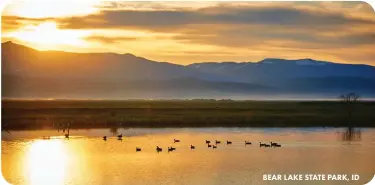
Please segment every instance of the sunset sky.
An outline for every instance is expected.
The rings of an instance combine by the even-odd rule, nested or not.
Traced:
[[[165,61],[184,65],[197,62],[218,61],[257,61],[267,58],[283,58],[287,59],[310,58],[335,62],[352,63],[361,63],[375,65],[375,13],[369,4],[358,2],[136,2],[89,0],[14,0],[2,11],[2,41],[12,41],[41,50],[59,50],[73,52],[102,52],[131,53],[135,55],[158,61]]]

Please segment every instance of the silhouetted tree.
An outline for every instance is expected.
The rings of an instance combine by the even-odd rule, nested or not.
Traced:
[[[339,96],[340,101],[343,102],[350,104],[352,104],[358,101],[360,97],[358,94],[354,93],[349,93],[347,94],[343,94]]]
[[[342,103],[344,103],[347,110],[347,111],[349,118],[351,118],[353,110],[353,106],[357,101],[358,103],[358,101],[360,97],[358,94],[351,92],[353,93],[344,94],[340,95],[339,98]]]
[[[349,124],[347,125],[349,126],[346,131],[347,132],[343,133],[342,139],[346,141],[359,140],[361,139],[361,134],[359,130],[358,131],[354,130],[353,125],[352,126],[353,122],[352,116],[353,108],[354,104],[359,101],[360,96],[357,94],[353,92],[352,93],[344,94],[340,95],[339,98],[341,102],[345,104],[345,108],[347,109],[347,114],[348,118],[347,120]]]

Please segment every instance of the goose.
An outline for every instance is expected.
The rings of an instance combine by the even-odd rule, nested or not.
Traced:
[[[206,140],[206,144],[210,144],[210,141],[208,140]]]
[[[118,138],[118,140],[122,140],[123,135],[121,134],[117,136]]]
[[[174,143],[179,142],[181,141],[177,139],[174,139]]]
[[[214,150],[215,149],[217,148],[217,145],[214,145],[212,146]]]
[[[232,141],[227,141],[226,143],[228,144],[226,145],[231,144],[232,144]]]
[[[281,147],[281,145],[277,143],[269,142],[271,143],[271,147]]]
[[[107,140],[107,136],[103,136],[103,140],[106,141]]]
[[[245,145],[252,145],[252,143],[248,141],[245,141]]]
[[[141,150],[141,148],[137,147],[136,148],[136,152],[142,151]]]
[[[215,140],[216,145],[217,144],[220,144],[221,142],[222,141]]]
[[[163,149],[157,146],[156,149],[157,152],[161,152],[162,150]]]
[[[195,149],[195,146],[191,145],[190,148],[191,149]]]
[[[266,147],[266,144],[264,144],[260,142],[259,141],[259,146],[261,147],[263,147],[261,146]]]
[[[170,152],[176,150],[176,148],[170,147],[168,147],[168,152]]]

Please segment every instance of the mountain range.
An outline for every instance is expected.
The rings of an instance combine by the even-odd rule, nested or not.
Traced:
[[[72,53],[60,51],[40,51],[11,42],[4,42],[2,46],[2,98],[63,98],[108,99],[161,98],[165,99],[174,98],[217,98],[250,99],[317,98],[328,98],[337,97],[342,93],[355,92],[364,97],[375,98],[375,67],[369,65],[345,64],[309,59],[288,60],[272,58],[268,58],[258,62],[211,62],[195,63],[188,65],[179,65],[171,63],[154,61],[129,54],[101,53]]]

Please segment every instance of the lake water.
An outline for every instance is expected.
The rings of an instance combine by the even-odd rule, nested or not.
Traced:
[[[135,128],[133,129],[98,129],[70,130],[71,139],[64,139],[62,131],[52,130],[20,131],[2,132],[2,172],[5,179],[12,184],[19,185],[119,185],[127,184],[136,185],[153,185],[157,184],[170,185],[232,185],[295,184],[365,184],[372,178],[375,172],[375,129],[361,129],[361,141],[342,141],[342,134],[346,129],[333,129],[311,128],[307,129],[287,128],[283,129],[269,128],[260,129],[252,128],[193,128],[157,129]],[[263,174],[310,174],[320,174],[360,174],[360,181],[263,181]],[[259,148],[259,141],[266,142],[273,141],[282,144],[282,148]],[[216,149],[208,148],[205,143],[205,139],[213,141],[217,139],[222,141]],[[176,151],[166,152],[168,146],[177,147]],[[116,134],[124,134],[123,141],[117,140]],[[158,145],[164,150],[158,154],[155,149]],[[42,140],[42,136],[56,136],[48,140]],[[244,145],[245,140],[252,141],[253,145]],[[103,135],[110,136],[106,142],[102,140]],[[173,138],[180,139],[181,143],[173,143]],[[233,145],[226,145],[225,140],[233,141]],[[135,147],[142,147],[142,152],[136,152]],[[195,145],[195,150],[190,149],[191,144]]]

